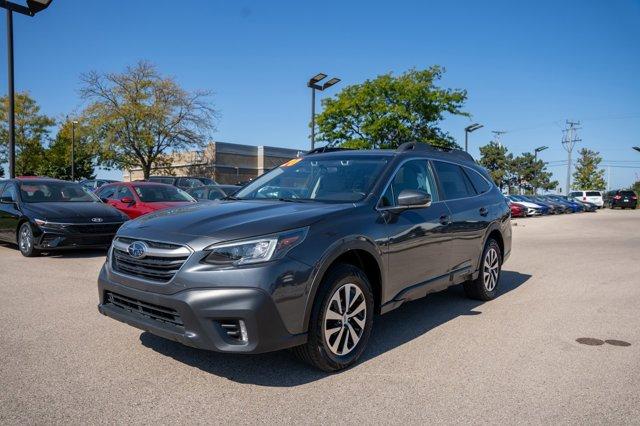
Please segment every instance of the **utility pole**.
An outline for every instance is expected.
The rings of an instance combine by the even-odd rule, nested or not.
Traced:
[[[495,142],[500,146],[498,147],[502,148],[501,137],[502,135],[506,133],[506,131],[503,131],[495,130],[491,132],[494,134],[494,142]]]
[[[572,152],[574,148],[576,143],[582,141],[577,136],[577,130],[581,129],[577,127],[581,122],[575,121],[566,120],[567,128],[563,130],[563,134],[564,133],[562,142],[563,148],[567,151],[568,155],[567,174],[566,187],[566,191],[565,195],[569,194],[571,187],[571,178],[572,156]]]

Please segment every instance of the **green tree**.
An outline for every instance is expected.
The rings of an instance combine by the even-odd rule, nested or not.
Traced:
[[[16,155],[16,175],[36,175],[40,166],[44,161],[44,144],[49,138],[50,127],[55,124],[55,120],[40,112],[39,104],[26,92],[15,94],[15,133]],[[9,138],[8,123],[8,96],[0,98],[0,116],[2,120],[0,124],[0,162],[5,162],[7,155],[7,143]]]
[[[640,180],[636,181],[630,188],[632,190],[637,194],[640,195]]]
[[[559,182],[551,180],[552,174],[546,170],[546,162],[535,158],[534,154],[527,152],[519,156],[512,159],[510,166],[511,174],[511,181],[514,186],[525,192],[533,192],[537,189],[542,189],[549,190],[555,188]]]
[[[441,78],[445,70],[437,65],[424,70],[411,70],[396,77],[389,73],[363,83],[349,86],[338,93],[335,98],[323,99],[323,112],[318,115],[317,120],[319,131],[318,139],[325,141],[330,145],[357,148],[394,148],[405,142],[422,142],[445,147],[456,146],[454,139],[439,127],[439,123],[443,120],[445,113],[467,116],[461,109],[467,97],[466,90],[443,89],[435,85]]]
[[[71,121],[67,120],[61,125],[55,138],[46,149],[44,153],[46,161],[41,164],[38,174],[44,175],[55,178],[67,180],[71,180],[71,158],[73,125]],[[85,120],[79,120],[75,127],[75,153],[74,158],[75,168],[74,172],[75,179],[90,179],[94,178],[95,163],[97,148],[96,144],[92,142],[89,136],[89,129],[83,124]]]
[[[579,156],[573,176],[572,188],[578,190],[586,190],[590,189],[599,190],[604,190],[606,187],[606,183],[604,178],[605,170],[599,170],[598,167],[602,160],[598,152],[585,148],[584,148],[579,151],[580,158]]]
[[[180,87],[174,79],[162,76],[151,63],[141,62],[135,66],[129,67],[122,73],[110,73],[102,74],[95,72],[84,74],[81,78],[83,85],[81,92],[82,97],[90,103],[83,113],[91,130],[91,136],[100,145],[99,160],[108,167],[114,166],[127,169],[141,167],[146,179],[149,175],[152,169],[166,164],[171,161],[170,156],[190,149],[204,146],[210,133],[214,128],[213,122],[216,113],[207,100],[211,92],[201,91],[189,92]]]
[[[509,185],[511,178],[511,163],[513,160],[513,156],[508,151],[506,147],[502,146],[495,142],[491,142],[484,146],[480,147],[481,160],[478,162],[487,169],[497,186],[501,189]]]

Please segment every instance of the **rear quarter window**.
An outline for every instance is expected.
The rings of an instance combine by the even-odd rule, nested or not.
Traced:
[[[478,172],[467,168],[463,168],[465,172],[471,181],[475,189],[478,194],[482,194],[488,192],[491,187],[487,180],[481,176]]]

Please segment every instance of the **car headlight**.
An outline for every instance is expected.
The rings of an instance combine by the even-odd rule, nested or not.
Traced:
[[[265,262],[282,257],[293,248],[303,242],[307,234],[308,228],[302,228],[294,230],[287,231],[276,234],[228,243],[214,244],[204,249],[210,253],[203,260],[203,262],[214,265],[225,266],[237,266]]]
[[[37,219],[38,218],[34,219],[34,221],[38,226],[42,226],[48,223],[45,221],[47,220]]]

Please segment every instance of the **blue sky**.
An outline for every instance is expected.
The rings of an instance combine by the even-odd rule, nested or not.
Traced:
[[[442,86],[468,89],[469,99],[465,109],[486,126],[471,135],[471,153],[477,155],[477,147],[491,140],[491,130],[507,130],[502,143],[517,154],[543,144],[551,147],[540,156],[548,162],[567,159],[561,144],[561,128],[567,118],[583,121],[579,146],[599,150],[607,163],[612,164],[612,187],[629,185],[640,172],[640,154],[630,149],[640,141],[640,2],[628,0],[598,1],[548,1],[526,2],[502,1],[334,1],[316,2],[288,1],[138,0],[53,0],[51,7],[34,18],[15,15],[16,90],[29,90],[47,114],[61,117],[82,107],[78,94],[80,74],[89,70],[117,71],[144,58],[188,88],[214,90],[213,102],[221,113],[215,140],[258,145],[307,148],[310,96],[304,82],[318,71],[342,78],[343,82],[321,95],[329,96],[342,87],[382,74],[438,64],[447,69]],[[463,144],[463,127],[471,122],[467,118],[449,117],[441,125]],[[6,92],[5,17],[1,17],[0,86]],[[559,163],[549,164],[562,184],[567,170]],[[99,172],[104,176],[118,173]]]

